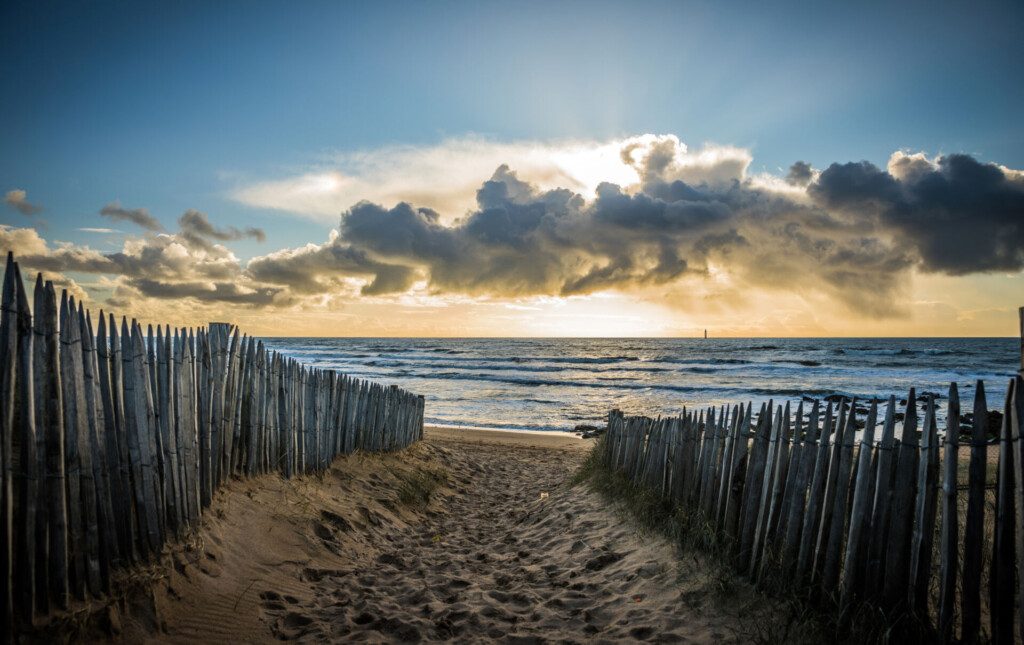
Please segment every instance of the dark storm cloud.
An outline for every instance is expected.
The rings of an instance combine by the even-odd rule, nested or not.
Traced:
[[[502,166],[478,193],[478,209],[453,225],[445,226],[433,211],[400,204],[390,209],[364,202],[342,215],[340,234],[330,246],[359,252],[390,267],[405,266],[423,275],[435,291],[506,296],[583,294],[604,289],[625,289],[670,283],[684,276],[707,274],[709,262],[726,262],[731,270],[745,273],[760,284],[778,286],[794,280],[820,280],[837,293],[854,280],[877,286],[892,279],[891,272],[875,280],[863,275],[907,265],[903,253],[879,243],[869,248],[843,225],[806,206],[800,206],[787,199],[735,184],[717,189],[690,186],[681,181],[647,181],[652,193],[629,194],[613,184],[601,184],[592,203],[567,190],[539,191]],[[763,261],[786,248],[787,257]],[[823,262],[830,264],[828,271],[814,268]],[[892,291],[885,283],[882,292]]]
[[[922,270],[956,275],[996,271],[1018,271],[1024,268],[1024,180],[1021,175],[992,164],[982,163],[967,155],[958,154],[941,157],[934,165],[914,156],[899,156],[890,166],[892,173],[866,162],[831,165],[808,190],[825,208],[851,213],[859,217],[877,219],[879,229],[895,233],[900,242],[919,256]]]
[[[437,290],[514,295],[585,293],[607,287],[668,282],[686,272],[688,263],[680,257],[677,236],[680,231],[707,228],[726,215],[726,207],[711,200],[669,203],[646,195],[627,195],[611,183],[600,186],[597,200],[588,205],[581,196],[564,189],[540,192],[503,167],[478,192],[479,209],[455,226],[441,226],[435,214],[401,205],[389,210],[361,203],[342,217],[342,240],[394,263],[410,262],[424,268]]]
[[[691,184],[678,178],[668,154],[658,148],[651,158],[635,160],[641,174],[641,191],[629,192],[614,184],[602,184],[591,202],[566,189],[540,191],[503,165],[477,192],[478,208],[456,222],[445,224],[436,212],[402,203],[390,208],[362,201],[343,214],[338,237],[293,256],[277,254],[271,264],[261,260],[250,265],[250,276],[279,285],[295,285],[308,294],[328,287],[342,275],[371,277],[371,293],[401,292],[421,278],[436,292],[502,296],[582,294],[605,289],[627,289],[671,283],[722,269],[747,284],[775,289],[821,292],[871,315],[887,315],[910,269],[958,274],[999,270],[1020,270],[1024,265],[1022,175],[963,155],[950,155],[933,162],[921,156],[895,155],[886,171],[866,162],[832,165],[819,175],[803,161],[793,165],[786,182],[807,188],[804,198],[741,179]],[[701,177],[730,176],[704,167]],[[290,265],[302,265],[307,269],[289,277]]]
[[[813,180],[813,171],[810,165],[802,161],[798,161],[791,165],[786,177],[786,181],[791,184],[797,186],[805,186]]]
[[[298,249],[279,252],[253,259],[247,266],[247,275],[257,282],[287,286],[291,292],[301,295],[313,295],[332,292],[341,287],[345,278],[353,276],[370,278],[370,282],[361,289],[364,294],[373,295],[406,291],[412,286],[417,272],[411,267],[400,265],[391,265],[369,259],[364,251],[338,242],[336,238],[323,245],[311,245]]]
[[[702,166],[675,164],[659,141],[647,159],[628,153],[641,178],[631,190],[610,183],[600,184],[592,201],[568,189],[540,190],[503,165],[477,190],[477,207],[458,220],[446,221],[434,210],[401,203],[389,208],[364,200],[342,214],[339,227],[325,243],[277,251],[251,260],[245,268],[220,242],[264,236],[260,229],[217,228],[202,212],[189,210],[179,220],[180,232],[127,240],[122,251],[104,254],[74,244],[50,247],[32,230],[0,226],[0,250],[15,249],[30,268],[120,275],[118,297],[181,298],[255,306],[285,306],[360,289],[367,296],[405,293],[421,282],[430,293],[502,297],[585,294],[605,290],[625,291],[714,280],[739,298],[747,288],[820,295],[868,317],[892,316],[913,270],[957,274],[1024,269],[1024,174],[958,154],[931,160],[921,155],[894,154],[886,170],[865,162],[832,165],[820,173],[798,161],[782,186],[780,181],[736,176],[736,156]]]
[[[100,211],[100,215],[104,216],[116,221],[125,221],[133,223],[148,231],[161,231],[163,227],[156,218],[149,214],[148,210],[144,208],[127,209],[122,207],[118,202],[114,202],[103,207]]]

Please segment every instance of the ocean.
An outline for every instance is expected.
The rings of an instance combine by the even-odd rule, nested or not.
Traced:
[[[403,387],[426,396],[426,423],[437,425],[534,430],[571,430],[579,424],[602,425],[609,409],[618,408],[629,414],[672,415],[687,407],[753,402],[755,408],[765,400],[798,402],[802,396],[821,398],[830,395],[906,398],[909,387],[946,396],[950,381],[958,382],[963,410],[970,410],[976,379],[985,380],[989,409],[1001,409],[1008,380],[1019,367],[1019,340],[1014,338],[716,339],[515,339],[269,338],[269,347],[316,366]]]

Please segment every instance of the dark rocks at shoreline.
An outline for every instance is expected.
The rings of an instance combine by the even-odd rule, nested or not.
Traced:
[[[586,439],[599,437],[605,433],[607,429],[606,427],[602,427],[586,424],[579,424],[574,428],[574,432],[583,438]]]
[[[989,438],[997,438],[1001,435],[1003,417],[1003,413],[997,410],[989,410],[987,422],[986,435]],[[960,415],[960,435],[970,438],[973,434],[974,417],[973,413],[968,413]]]

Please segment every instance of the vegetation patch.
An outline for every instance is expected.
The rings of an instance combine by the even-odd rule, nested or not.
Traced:
[[[432,495],[437,488],[445,484],[448,479],[448,474],[444,469],[422,468],[417,468],[413,471],[398,474],[399,481],[397,487],[399,503],[409,507],[421,509],[426,507],[429,503]]]

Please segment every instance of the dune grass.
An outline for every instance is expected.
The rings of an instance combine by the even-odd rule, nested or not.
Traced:
[[[446,483],[448,479],[447,471],[437,468],[424,468],[420,467],[410,472],[402,473],[398,475],[399,482],[397,487],[398,499],[401,504],[413,508],[422,509],[428,505],[435,490]]]

